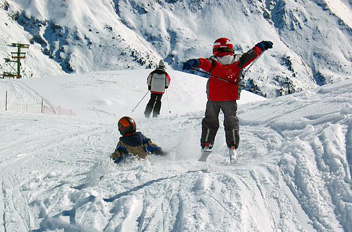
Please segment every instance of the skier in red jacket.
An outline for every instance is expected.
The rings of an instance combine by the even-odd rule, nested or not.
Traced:
[[[219,38],[214,42],[213,49],[213,56],[209,58],[190,59],[183,64],[183,70],[201,69],[211,74],[210,75],[207,86],[208,103],[207,101],[205,116],[202,121],[202,128],[201,143],[202,151],[211,151],[219,125],[219,121],[218,116],[221,109],[224,114],[224,122],[226,141],[228,147],[231,160],[233,163],[237,159],[235,150],[238,148],[240,139],[239,132],[239,121],[237,115],[237,104],[236,102],[239,98],[239,81],[242,70],[255,60],[266,50],[273,47],[273,43],[269,41],[263,41],[257,44],[247,52],[241,55],[241,57],[237,60],[235,56],[233,43],[227,38]]]

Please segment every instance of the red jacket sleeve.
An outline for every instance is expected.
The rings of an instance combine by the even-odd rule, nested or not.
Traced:
[[[213,66],[212,61],[210,59],[202,58],[197,59],[200,61],[200,65],[197,67],[207,72],[210,72],[212,70]]]
[[[165,86],[167,89],[170,84],[171,80],[171,79],[169,74],[167,73],[166,72],[166,77],[167,77],[165,85]]]
[[[255,45],[252,49],[242,55],[239,61],[238,66],[242,69],[246,67],[251,63],[259,56],[261,55],[263,51],[258,47],[256,46]]]

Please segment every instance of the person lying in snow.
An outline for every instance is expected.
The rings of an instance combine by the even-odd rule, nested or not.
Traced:
[[[148,154],[165,155],[161,148],[154,143],[148,138],[140,132],[136,132],[136,124],[134,120],[127,116],[123,116],[118,122],[118,128],[122,136],[119,139],[119,141],[115,150],[111,156],[112,160],[116,163],[120,163],[122,161],[127,157],[137,157],[145,159]]]

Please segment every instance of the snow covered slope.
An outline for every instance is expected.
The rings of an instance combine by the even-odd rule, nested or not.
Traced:
[[[145,81],[148,70],[101,72],[44,78],[16,80],[0,80],[0,102],[4,101],[4,91],[8,91],[10,111],[0,110],[0,225],[1,231],[213,231],[352,231],[352,183],[351,179],[352,163],[352,80],[322,87],[315,91],[308,91],[268,100],[244,92],[239,109],[241,140],[238,165],[229,165],[222,124],[217,136],[214,151],[205,164],[197,161],[200,154],[199,137],[206,99],[204,91],[206,80],[196,76],[171,70],[172,83],[164,99],[160,118],[145,119],[142,114],[149,95],[134,112],[130,112],[147,91]],[[142,131],[169,153],[166,157],[149,156],[147,160],[128,161],[120,165],[113,164],[108,158],[118,142],[117,120],[124,115],[131,115],[136,121],[138,130]],[[58,106],[71,110],[75,115],[51,115],[35,113],[20,113],[41,100],[43,98],[47,108],[54,109]],[[23,105],[19,110],[16,104]]]
[[[164,59],[173,69],[180,69],[183,61],[191,58],[211,56],[212,42],[219,37],[228,37],[234,41],[238,53],[244,52],[262,40],[270,40],[274,42],[274,49],[262,56],[248,74],[249,85],[263,95],[273,97],[287,94],[350,78],[352,68],[351,64],[352,58],[351,2],[346,0],[332,0],[294,1],[287,0],[273,1],[254,1],[242,0],[238,1],[222,0],[157,0],[87,0],[83,1],[65,0],[5,0],[0,3],[1,24],[0,47],[1,58],[5,58],[13,50],[5,45],[14,42],[31,43],[25,65],[26,69],[25,76],[46,76],[50,74],[58,74],[63,71],[69,73],[74,72],[81,73],[95,71],[151,67],[160,59]],[[10,68],[2,60],[0,69]]]

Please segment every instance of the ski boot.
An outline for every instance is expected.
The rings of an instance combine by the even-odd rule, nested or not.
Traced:
[[[229,149],[230,163],[234,164],[235,163],[237,162],[237,157],[236,150],[235,146],[231,146]]]
[[[213,145],[209,143],[205,143],[203,147],[202,145],[201,154],[201,156],[198,161],[205,162],[206,162],[206,161],[212,150],[211,150],[213,146]]]

